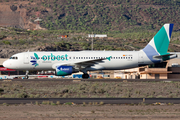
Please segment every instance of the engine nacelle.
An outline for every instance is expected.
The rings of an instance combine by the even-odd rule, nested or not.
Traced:
[[[73,67],[71,66],[57,66],[56,71],[56,76],[62,76],[71,75],[73,71]]]

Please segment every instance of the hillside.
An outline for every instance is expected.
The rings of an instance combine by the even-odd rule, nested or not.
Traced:
[[[87,38],[87,34],[93,32],[94,34],[101,33],[108,34],[108,38],[100,39],[98,38],[94,39],[94,50],[137,50],[142,49],[162,26],[165,23],[175,23],[172,38],[169,49],[169,51],[180,52],[179,32],[180,28],[179,13],[180,0],[107,0],[0,0],[0,57],[9,57],[13,54],[29,50],[31,51],[38,50],[44,51],[51,50],[55,51],[58,50],[91,50],[91,39]],[[33,21],[38,18],[38,13],[41,20],[40,26],[46,30],[31,31],[36,28],[36,23]],[[58,39],[58,35],[69,35],[69,38],[65,39]]]
[[[174,30],[179,30],[180,23],[178,20],[180,17],[179,13],[180,11],[179,7],[180,5],[180,1],[176,0],[177,1],[167,0],[54,0],[48,1],[50,0],[44,0],[44,2],[37,2],[37,5],[42,7],[33,6],[35,7],[28,7],[29,11],[41,11],[40,17],[43,18],[42,26],[48,29],[62,29],[77,30],[93,32],[95,31],[99,33],[105,32],[118,31],[125,32],[123,31],[128,31],[132,29],[137,31],[138,30],[142,30],[146,29],[150,30],[154,29],[156,30],[160,28],[164,23],[174,23],[175,25]]]
[[[121,0],[4,0],[0,0],[2,10],[0,9],[1,13],[9,11],[19,12],[23,20],[23,27],[27,29],[29,22],[34,23],[34,21],[37,17],[37,12],[40,12],[39,17],[44,20],[40,23],[42,27],[52,30],[66,29],[67,30],[76,30],[92,32],[100,33],[115,32],[126,32],[148,30],[157,30],[165,23],[174,23],[175,25],[174,30],[178,31],[180,28],[180,20],[179,22],[180,17],[179,13],[180,11],[179,6],[180,8],[180,0]]]
[[[87,37],[87,34],[81,33],[76,33],[72,31],[64,30],[41,30],[35,31],[31,30],[29,31],[21,29],[13,28],[10,27],[6,28],[0,27],[0,58],[7,58],[16,53],[27,51],[72,51],[87,50],[91,50],[91,43],[92,39]],[[150,40],[156,33],[154,32],[144,32],[142,33],[126,33],[118,34],[117,38],[110,37],[104,38],[94,38],[94,50],[127,50],[125,51],[132,50],[139,50],[145,47],[146,45]],[[179,32],[176,32],[171,35],[173,36],[169,47],[169,51],[174,52],[179,52],[180,50],[179,40],[178,35],[179,37]],[[67,34],[70,36],[67,38],[58,38],[59,34]],[[108,36],[113,36],[110,34],[108,34]]]

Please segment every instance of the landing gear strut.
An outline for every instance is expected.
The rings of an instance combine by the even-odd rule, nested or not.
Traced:
[[[82,76],[83,79],[88,79],[89,77],[90,76],[86,73],[85,72]]]
[[[30,77],[27,75],[29,75],[29,71],[27,70],[26,69],[26,73],[24,78],[27,79]]]

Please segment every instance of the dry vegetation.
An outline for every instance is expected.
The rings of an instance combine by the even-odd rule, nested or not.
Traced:
[[[168,83],[160,82],[130,82],[126,83],[122,82],[80,82],[76,83],[68,81],[31,81],[21,82],[15,81],[17,82],[0,82],[0,97],[3,98],[81,98],[100,98],[98,97],[107,98],[113,97],[120,98],[176,98],[180,97],[180,82],[172,82]]]
[[[179,115],[180,111],[179,106],[180,108],[180,105],[161,105],[163,106],[157,105],[100,105],[102,106],[96,105],[44,105],[40,104],[32,105],[34,104],[20,105],[9,105],[3,104],[5,105],[0,105],[0,119],[11,120],[23,120],[25,119],[32,120],[36,119],[41,120],[50,120],[48,119],[55,120],[68,120],[72,119],[85,120],[97,120],[95,119],[102,120],[100,119],[107,120],[111,119],[124,120],[140,120],[138,119],[147,120],[152,120],[150,119],[157,120],[155,119],[162,120],[179,120],[180,116]]]

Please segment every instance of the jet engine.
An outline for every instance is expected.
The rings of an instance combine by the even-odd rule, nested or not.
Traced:
[[[56,69],[56,76],[62,76],[71,75],[73,71],[73,67],[71,66],[57,66]]]

